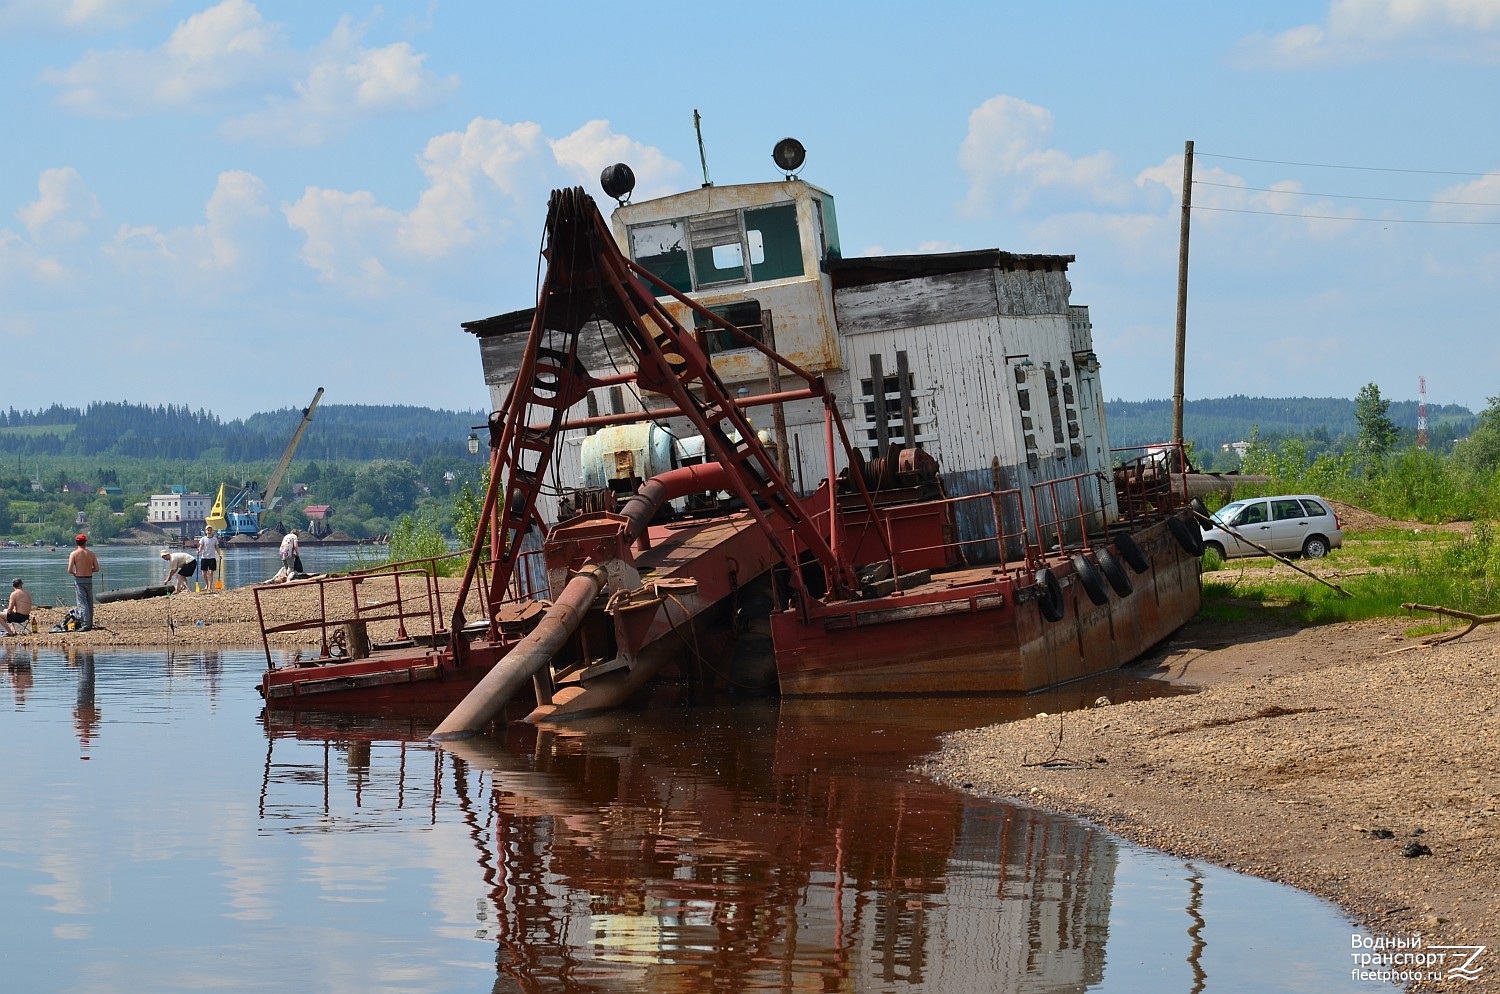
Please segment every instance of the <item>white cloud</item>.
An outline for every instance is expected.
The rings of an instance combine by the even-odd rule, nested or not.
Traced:
[[[101,116],[130,117],[162,109],[207,109],[218,101],[241,92],[246,86],[273,78],[287,58],[279,26],[267,25],[249,0],[226,0],[181,22],[164,44],[153,50],[121,49],[106,52],[90,51],[70,68],[45,72],[42,79],[61,88],[61,103],[77,112]]]
[[[1059,193],[1076,197],[1079,193],[1099,203],[1120,204],[1129,199],[1129,189],[1114,176],[1115,160],[1109,152],[1098,152],[1078,158],[1050,146],[1054,118],[1049,110],[1006,94],[989,99],[969,115],[969,128],[959,152],[958,163],[970,179],[965,209],[969,214],[984,215],[1003,199],[1011,210],[1023,210],[1044,194]]]
[[[1432,219],[1456,221],[1494,222],[1500,219],[1500,171],[1438,191],[1433,197],[1434,205],[1431,212]]]
[[[253,252],[265,243],[264,229],[271,218],[267,186],[255,175],[240,171],[227,171],[219,175],[214,190],[204,208],[205,223],[166,231],[151,225],[120,225],[105,252],[123,268],[135,272],[186,280],[194,279],[193,273],[232,275],[250,264]]]
[[[58,87],[62,105],[83,114],[127,118],[165,110],[186,110],[209,113],[242,109],[225,120],[219,132],[227,138],[300,146],[317,146],[374,115],[417,111],[436,105],[459,84],[456,76],[440,77],[425,66],[426,56],[403,41],[372,49],[362,45],[363,28],[345,16],[324,40],[304,53],[290,48],[283,25],[266,21],[251,0],[223,0],[179,23],[166,41],[156,48],[90,51],[70,67],[43,73],[43,80]]]
[[[365,190],[352,193],[309,187],[297,202],[282,207],[287,222],[305,236],[301,257],[325,282],[337,284],[349,292],[384,295],[393,287],[381,256],[394,254],[396,239],[402,220],[401,212],[377,204],[373,195]]]
[[[273,141],[282,144],[308,146],[321,144],[331,136],[345,131],[360,118],[384,113],[418,111],[435,105],[458,86],[457,75],[440,78],[425,67],[426,54],[416,53],[405,41],[370,50],[360,44],[360,32],[346,16],[327,40],[308,56],[305,77],[293,85],[294,97],[269,96],[263,109],[228,120],[221,130],[229,138]]]
[[[1245,65],[1279,68],[1308,68],[1398,58],[1419,57],[1484,61],[1500,61],[1500,4],[1494,0],[1333,0],[1322,23],[1301,25],[1276,34],[1257,34],[1241,41],[1236,60]]]
[[[309,187],[297,202],[282,207],[288,223],[305,237],[302,259],[326,281],[359,293],[379,293],[389,289],[396,259],[412,263],[439,261],[464,248],[502,243],[518,218],[537,217],[551,187],[597,183],[597,171],[613,161],[628,161],[636,172],[642,191],[662,191],[683,168],[658,151],[612,132],[606,121],[592,121],[563,138],[548,139],[532,121],[513,124],[477,117],[462,131],[438,135],[429,141],[418,163],[429,184],[410,211],[402,212],[380,204],[367,191],[350,193]]]
[[[1192,205],[1203,213],[1193,223],[1214,224],[1228,223],[1225,216],[1241,213],[1281,215],[1298,219],[1298,232],[1306,237],[1326,238],[1349,231],[1361,211],[1326,198],[1307,194],[1300,182],[1289,180],[1270,181],[1265,188],[1252,188],[1244,177],[1218,167],[1206,166],[1194,160]],[[1183,165],[1183,155],[1174,155],[1159,165],[1142,171],[1136,178],[1136,185],[1144,189],[1156,186],[1171,192],[1173,205],[1180,205]]]
[[[0,34],[18,30],[96,31],[121,28],[166,5],[168,0],[0,0]]]
[[[35,243],[46,244],[74,242],[83,238],[100,213],[98,200],[87,187],[77,170],[71,167],[46,169],[38,179],[38,199],[17,211],[17,215]]]

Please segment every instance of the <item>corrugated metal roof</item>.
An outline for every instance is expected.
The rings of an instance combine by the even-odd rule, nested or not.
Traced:
[[[995,249],[987,249],[963,252],[879,256],[825,260],[823,268],[830,276],[836,289],[909,279],[919,277],[981,270],[1066,272],[1068,265],[1076,259],[1071,255],[1016,254]]]

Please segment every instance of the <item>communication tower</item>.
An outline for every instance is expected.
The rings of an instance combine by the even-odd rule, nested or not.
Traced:
[[[1428,435],[1425,377],[1419,376],[1419,399],[1417,423],[1417,447],[1424,450],[1427,446]]]

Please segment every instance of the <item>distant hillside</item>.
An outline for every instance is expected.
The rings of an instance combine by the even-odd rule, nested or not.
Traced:
[[[236,463],[280,458],[302,415],[302,408],[277,410],[226,422],[205,411],[179,407],[100,402],[81,409],[55,405],[43,411],[0,411],[0,454],[159,458],[193,460],[215,457]],[[434,455],[467,456],[466,440],[473,426],[485,424],[486,413],[479,411],[440,411],[422,407],[320,404],[300,444],[298,459],[349,460],[396,459],[419,463]]]
[[[1223,444],[1248,439],[1256,426],[1262,439],[1302,436],[1335,447],[1351,445],[1358,434],[1352,398],[1255,398],[1238,395],[1225,398],[1194,400],[1184,402],[1184,433],[1200,455],[1219,453]],[[1124,447],[1160,442],[1171,437],[1172,405],[1170,400],[1131,401],[1113,400],[1105,404],[1111,446]],[[1444,451],[1454,439],[1464,437],[1477,421],[1474,413],[1461,405],[1428,405],[1429,445]],[[1413,401],[1392,401],[1388,414],[1407,439],[1415,436],[1418,404]]]

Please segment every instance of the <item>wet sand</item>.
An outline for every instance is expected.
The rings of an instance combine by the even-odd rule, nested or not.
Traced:
[[[1204,688],[1197,694],[1094,708],[953,734],[921,771],[966,789],[1082,816],[1142,844],[1290,884],[1333,900],[1375,936],[1422,936],[1423,948],[1438,945],[1488,946],[1473,965],[1483,968],[1478,980],[1446,979],[1420,986],[1424,990],[1500,990],[1500,626],[1482,627],[1461,641],[1429,648],[1401,635],[1407,622],[1386,620],[1292,631],[1194,622],[1173,640],[1166,654],[1135,668],[1144,675]]]

